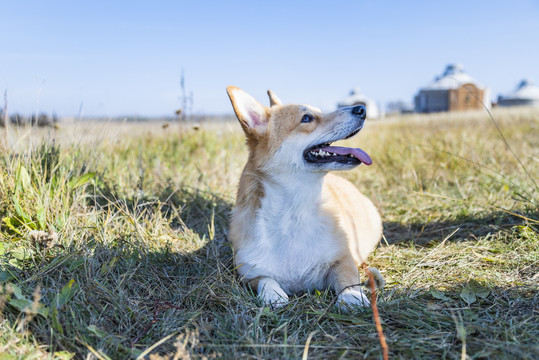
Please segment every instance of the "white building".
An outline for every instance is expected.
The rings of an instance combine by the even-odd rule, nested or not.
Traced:
[[[539,87],[534,84],[532,80],[528,79],[525,79],[520,82],[515,91],[507,95],[503,96],[499,96],[498,101],[498,106],[539,106]]]
[[[420,89],[414,100],[416,112],[423,113],[454,111],[459,111],[477,109],[481,109],[485,106],[490,109],[490,90],[480,83],[464,72],[463,66],[459,64],[449,64],[441,76],[436,77],[434,81]]]
[[[362,105],[366,107],[367,115],[367,119],[376,119],[380,117],[380,113],[378,107],[374,101],[366,97],[360,92],[359,88],[355,88],[350,91],[349,96],[341,100],[337,105],[338,108],[346,107],[349,106]]]

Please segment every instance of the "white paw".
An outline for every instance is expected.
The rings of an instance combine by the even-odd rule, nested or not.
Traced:
[[[337,305],[342,309],[346,310],[355,307],[366,307],[370,306],[370,302],[365,294],[361,290],[349,289],[344,289],[339,295],[337,299]]]
[[[288,303],[288,296],[285,292],[275,280],[269,278],[265,278],[259,282],[258,289],[258,297],[263,301],[265,305],[268,305],[274,308],[282,307]]]

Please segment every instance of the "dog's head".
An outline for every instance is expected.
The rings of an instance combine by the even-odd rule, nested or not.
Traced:
[[[255,162],[257,168],[288,172],[294,170],[315,171],[348,170],[363,163],[370,165],[372,161],[367,153],[360,149],[331,146],[333,142],[352,137],[360,131],[364,124],[366,113],[365,107],[361,106],[348,107],[326,114],[315,108],[305,105],[292,104],[284,105],[271,90],[267,90],[270,100],[270,107],[265,107],[248,94],[236,87],[228,86],[227,91],[236,115],[247,137],[247,142],[250,152],[250,161]]]

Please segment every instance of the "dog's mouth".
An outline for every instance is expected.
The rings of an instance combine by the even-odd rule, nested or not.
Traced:
[[[307,162],[319,164],[335,162],[340,164],[351,165],[358,165],[362,163],[368,165],[372,165],[372,160],[368,154],[363,150],[359,148],[349,148],[345,147],[331,146],[332,142],[337,141],[342,139],[335,139],[335,140],[323,143],[307,148],[304,153],[304,157]],[[359,132],[360,128],[355,130],[343,139],[347,139],[353,136]]]

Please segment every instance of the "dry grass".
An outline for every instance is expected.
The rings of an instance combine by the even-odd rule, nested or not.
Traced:
[[[10,148],[3,151],[0,160],[0,351],[0,359],[65,358],[278,358],[380,358],[381,352],[370,310],[342,314],[334,307],[334,293],[314,293],[296,297],[286,307],[275,311],[261,307],[255,296],[238,284],[232,264],[232,252],[226,238],[228,214],[233,202],[237,179],[247,155],[237,124],[203,125],[200,131],[157,124],[100,124],[71,124],[52,132],[12,135]],[[392,358],[530,358],[539,357],[538,275],[539,263],[539,190],[533,182],[539,180],[539,111],[530,109],[497,110],[493,115],[530,177],[509,152],[486,113],[416,116],[370,123],[351,143],[358,144],[372,155],[375,164],[344,174],[377,203],[383,213],[386,239],[369,261],[380,269],[388,284],[379,297],[379,309]]]

